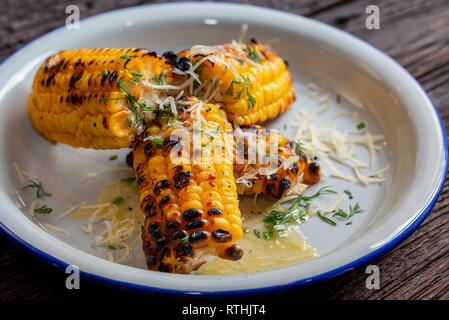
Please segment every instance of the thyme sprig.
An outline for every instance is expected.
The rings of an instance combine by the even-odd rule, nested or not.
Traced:
[[[265,230],[263,234],[264,239],[268,240],[274,236],[283,236],[287,225],[293,224],[300,223],[304,221],[313,199],[323,194],[332,193],[337,193],[329,187],[323,187],[314,194],[309,196],[300,195],[296,200],[291,206],[284,210],[273,210],[269,212],[263,220],[264,224]]]

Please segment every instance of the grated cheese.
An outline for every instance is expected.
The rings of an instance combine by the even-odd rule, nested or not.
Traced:
[[[16,163],[13,163],[13,164],[15,168],[21,183],[25,183],[26,181],[24,177],[23,173],[19,167],[20,166]]]
[[[296,132],[293,140],[301,142],[303,148],[303,152],[311,159],[317,158],[324,166],[322,169],[322,174],[325,178],[330,176],[347,181],[353,181],[352,177],[342,172],[335,166],[333,162],[337,162],[353,169],[356,179],[363,185],[367,185],[371,183],[381,183],[387,180],[383,176],[379,177],[373,174],[369,177],[364,177],[360,172],[359,168],[371,167],[376,160],[376,153],[382,149],[377,143],[383,141],[385,137],[382,135],[374,135],[369,132],[367,128],[350,134],[359,136],[351,136],[346,132],[339,131],[336,127],[335,118],[348,114],[347,108],[344,112],[339,112],[337,116],[317,128],[315,121],[317,119],[329,109],[331,103],[329,93],[322,94],[320,89],[316,84],[310,83],[307,86],[311,96],[321,104],[325,105],[322,109],[315,114],[310,115],[303,109],[296,120]],[[355,144],[366,147],[369,153],[369,163],[365,162],[359,159],[354,149]],[[333,126],[328,125],[333,121]],[[382,173],[390,167],[389,166],[385,169]]]
[[[339,198],[331,205],[325,210],[325,213],[329,213],[339,208],[342,203],[346,200],[346,196],[344,195],[343,195]]]
[[[63,233],[67,235],[68,234],[65,230],[61,228],[48,223],[44,223],[46,224],[43,224],[43,226],[51,230],[58,232]]]
[[[39,200],[33,200],[30,205],[29,210],[29,214],[32,216],[34,216],[34,211],[39,203]]]

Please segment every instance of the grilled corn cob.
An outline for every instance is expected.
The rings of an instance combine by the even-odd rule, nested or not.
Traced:
[[[295,193],[302,193],[307,186],[318,182],[321,174],[319,165],[314,162],[308,162],[306,156],[301,150],[301,145],[287,139],[275,131],[271,131],[258,126],[252,126],[250,127],[240,127],[243,134],[239,134],[239,130],[235,131],[237,142],[237,158],[245,160],[238,163],[234,164],[234,174],[238,188],[239,193],[244,194],[262,194],[275,197],[280,199],[289,190],[296,187]],[[250,146],[257,144],[257,139],[261,140],[265,140],[263,144],[264,148],[261,153],[267,158],[266,164],[256,161],[248,161]],[[270,159],[275,160],[270,162]]]
[[[166,272],[189,273],[207,261],[208,257],[214,255],[233,260],[240,259],[243,253],[242,249],[233,243],[242,237],[241,215],[239,210],[236,186],[234,181],[232,160],[222,156],[216,150],[224,143],[233,144],[232,136],[229,131],[233,129],[225,115],[216,105],[199,103],[195,98],[187,100],[176,120],[169,122],[162,120],[156,125],[149,128],[133,145],[133,162],[140,194],[141,209],[146,216],[142,234],[143,246],[149,269]],[[201,143],[200,149],[195,151],[193,143],[185,139],[183,129],[203,133],[197,142]],[[192,152],[182,149],[189,146],[193,148]],[[223,139],[214,135],[221,132]],[[201,160],[195,160],[201,153]]]
[[[295,100],[295,95],[292,85],[292,79],[285,62],[275,53],[266,46],[253,40],[247,45],[236,43],[213,46],[195,46],[178,54],[187,57],[193,62],[193,70],[199,74],[201,83],[194,88],[193,92],[194,96],[200,96],[205,100],[223,103],[228,114],[228,119],[238,125],[249,125],[263,122],[276,117],[287,110]]]
[[[143,91],[140,81],[144,79],[152,79],[159,84],[172,83],[177,76],[182,82],[184,77],[173,75],[172,70],[173,66],[167,63],[165,59],[159,57],[153,52],[137,48],[127,49],[122,49],[102,48],[104,49],[85,49],[62,51],[47,58],[37,72],[28,101],[28,111],[33,124],[36,130],[52,141],[65,143],[75,147],[82,147],[98,149],[109,149],[129,147],[139,127],[145,119],[141,109],[145,110],[146,104],[138,101],[142,95],[149,95],[151,90]]]

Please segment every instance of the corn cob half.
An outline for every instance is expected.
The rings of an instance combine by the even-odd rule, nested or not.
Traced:
[[[178,119],[169,123],[163,122],[148,129],[146,133],[138,138],[133,147],[133,162],[140,194],[141,208],[146,217],[142,233],[143,247],[149,269],[177,273],[189,273],[207,261],[208,257],[215,255],[232,260],[240,259],[243,253],[242,249],[234,243],[242,237],[241,215],[239,210],[235,180],[234,181],[232,159],[228,159],[220,154],[218,158],[213,158],[224,143],[233,143],[230,123],[226,121],[225,115],[216,105],[199,103],[194,99],[190,99],[193,104],[188,103],[183,107]],[[189,132],[204,131],[198,141],[201,146],[198,153],[194,148],[194,142],[185,138],[185,129]],[[192,151],[187,151],[181,147],[190,147]],[[200,161],[196,161],[196,157],[201,155]],[[217,137],[217,133],[221,133],[222,138]]]
[[[143,95],[148,96],[152,93],[142,89],[141,80],[148,79],[159,84],[173,83],[177,76],[172,73],[173,66],[153,52],[137,48],[125,49],[101,48],[103,49],[85,49],[61,51],[47,58],[35,75],[31,93],[28,100],[28,109],[31,120],[36,130],[52,141],[65,143],[74,147],[82,147],[98,149],[112,149],[126,147],[130,145],[136,133],[136,128],[145,120],[141,109],[147,106],[139,101]]]
[[[192,62],[194,69],[200,76],[201,83],[194,87],[193,94],[216,103],[219,102],[225,105],[229,120],[238,125],[248,125],[265,122],[276,117],[290,108],[295,99],[295,95],[292,85],[292,78],[288,70],[286,62],[268,47],[253,40],[248,44],[235,43],[213,46],[195,46],[188,50],[179,53],[180,56],[188,57]]]
[[[262,194],[279,198],[283,196],[290,190],[300,193],[309,185],[317,183],[320,180],[321,172],[319,165],[315,162],[308,162],[307,158],[301,150],[301,145],[292,141],[287,139],[276,131],[265,129],[259,126],[243,127],[235,131],[236,139],[237,161],[234,165],[234,173],[239,193],[251,195],[254,194]],[[249,160],[250,156],[251,145],[257,144],[264,150],[256,152],[258,157],[254,157],[253,161]],[[260,154],[264,156],[266,161],[261,160]],[[238,161],[239,158],[244,161]],[[263,143],[259,143],[262,139]]]

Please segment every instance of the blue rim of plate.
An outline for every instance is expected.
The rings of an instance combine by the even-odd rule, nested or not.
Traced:
[[[376,51],[391,62],[400,67],[418,87],[424,94],[432,106],[435,114],[439,120],[441,132],[443,137],[443,147],[444,151],[443,168],[436,187],[432,195],[428,200],[426,205],[421,211],[416,214],[414,221],[401,231],[388,242],[368,254],[342,266],[315,276],[291,282],[287,284],[240,290],[218,291],[187,291],[161,288],[148,286],[127,282],[115,280],[80,270],[80,275],[85,278],[97,283],[111,287],[130,289],[155,293],[160,293],[173,295],[208,296],[228,296],[238,294],[250,294],[267,292],[297,288],[322,281],[331,279],[355,269],[366,265],[373,260],[387,253],[402,242],[414,232],[431,212],[437,201],[442,191],[447,176],[449,156],[449,149],[445,127],[441,117],[435,105],[427,93],[413,76],[397,62],[385,53],[380,50],[369,43],[354,36],[342,30],[313,19],[301,16],[301,18],[311,20],[334,30],[345,34],[355,40],[363,43]],[[10,230],[0,221],[0,233],[17,245],[21,248],[32,254],[45,263],[64,271],[69,264],[48,254],[27,242],[22,239]],[[33,43],[40,40],[41,38],[65,28],[61,26],[33,40],[22,47],[11,55],[0,62],[0,66],[21,51]],[[298,17],[298,15],[274,9],[250,5],[244,5],[226,2],[222,4],[231,4],[235,6],[250,7],[256,7],[263,10],[275,11],[289,16]],[[82,21],[86,21],[107,13],[116,12],[114,13],[137,7],[129,7],[109,11],[82,19]],[[176,6],[178,2],[166,4],[153,4],[141,7]],[[212,2],[205,2],[202,4],[217,4]],[[183,2],[183,4],[189,4],[194,2]]]

